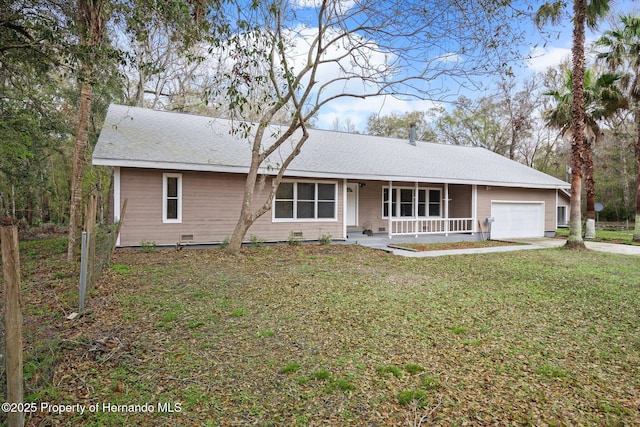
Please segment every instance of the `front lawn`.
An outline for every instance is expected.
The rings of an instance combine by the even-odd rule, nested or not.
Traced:
[[[27,417],[29,425],[420,425],[542,425],[636,425],[640,423],[640,269],[637,258],[609,254],[553,249],[422,259],[400,257],[358,246],[300,246],[249,248],[235,258],[218,249],[144,252],[120,249],[88,300],[89,314],[73,322],[61,316],[72,310],[74,277],[26,273],[25,324],[41,326],[27,340],[26,360],[43,370],[27,378],[27,390],[33,401],[99,408],[94,412],[57,414],[41,411]],[[55,362],[55,369],[46,370],[46,360]]]
[[[631,224],[629,230],[620,229],[618,230],[596,229],[596,239],[590,239],[587,241],[594,241],[619,244],[640,245],[640,242],[633,242],[633,224]],[[561,228],[556,231],[557,237],[566,238],[569,236],[569,228]]]

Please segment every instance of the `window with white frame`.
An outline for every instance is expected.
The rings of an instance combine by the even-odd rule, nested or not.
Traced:
[[[561,205],[562,206],[557,206],[557,223],[558,227],[564,227],[568,226],[567,215],[567,206]]]
[[[441,189],[432,189],[418,188],[416,198],[416,189],[408,187],[392,188],[391,213],[392,217],[413,217],[417,215],[419,217],[441,217],[442,210],[441,193]],[[389,212],[389,191],[388,187],[383,187],[383,201],[382,214],[383,218],[388,218]]]
[[[181,223],[182,219],[182,174],[176,173],[163,173],[163,223]]]
[[[287,181],[279,184],[274,200],[273,211],[273,220],[335,220],[337,217],[337,183],[303,182],[291,182]]]

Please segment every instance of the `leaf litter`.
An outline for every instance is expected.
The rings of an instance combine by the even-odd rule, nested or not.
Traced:
[[[236,258],[219,249],[145,252],[117,250],[112,264],[128,266],[105,270],[87,302],[88,312],[76,321],[67,321],[59,315],[74,310],[73,271],[66,278],[41,280],[51,262],[25,280],[25,322],[29,324],[25,360],[33,359],[35,349],[47,342],[55,356],[40,366],[44,375],[26,381],[32,400],[64,404],[95,404],[105,402],[127,405],[164,402],[180,403],[180,412],[149,412],[73,414],[30,413],[26,425],[407,425],[422,419],[432,425],[524,424],[535,425],[631,425],[639,423],[640,388],[636,374],[640,361],[639,300],[640,269],[624,256],[568,252],[560,249],[411,260],[356,246],[303,246],[249,248]]]

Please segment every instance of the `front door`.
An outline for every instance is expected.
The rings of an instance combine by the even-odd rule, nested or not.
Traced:
[[[358,226],[358,193],[359,185],[356,183],[347,183],[347,209],[346,226]]]

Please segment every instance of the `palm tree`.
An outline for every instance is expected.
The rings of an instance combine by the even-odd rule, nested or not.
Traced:
[[[598,58],[604,61],[611,70],[623,70],[622,85],[626,90],[632,103],[636,133],[635,143],[636,165],[636,187],[635,210],[635,226],[633,240],[640,241],[640,16],[626,16],[622,18],[623,28],[606,31],[602,37],[597,41],[597,45],[605,47],[606,51],[599,54]]]
[[[573,249],[580,249],[585,247],[582,237],[581,210],[581,201],[582,169],[583,165],[585,112],[583,95],[584,91],[585,57],[584,53],[585,37],[585,24],[594,30],[597,26],[597,20],[608,13],[610,0],[574,0],[573,5],[572,67],[573,73],[571,120],[572,137],[571,144],[571,167],[572,171],[571,184],[571,194],[569,236],[566,247]],[[556,24],[560,22],[565,2],[560,0],[553,0],[543,5],[538,11],[536,17],[536,24],[543,25],[549,21]]]
[[[616,112],[627,107],[628,103],[617,84],[621,76],[605,73],[595,77],[595,73],[591,70],[586,70],[584,80],[584,102],[585,114],[584,119],[585,123],[583,137],[583,170],[585,187],[587,198],[587,222],[585,238],[590,239],[595,238],[595,186],[592,155],[593,148],[602,135],[599,122],[604,119],[612,117]],[[565,84],[562,90],[551,91],[544,94],[553,97],[556,103],[556,108],[543,112],[543,116],[548,126],[558,128],[563,136],[572,135],[571,118],[573,75],[572,70],[567,70]]]

